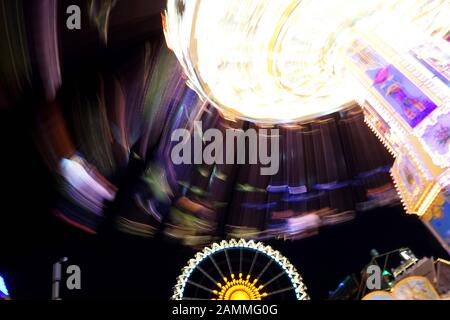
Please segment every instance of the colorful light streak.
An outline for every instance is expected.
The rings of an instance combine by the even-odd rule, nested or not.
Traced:
[[[236,117],[259,122],[287,122],[312,118],[341,109],[358,95],[358,88],[352,86],[346,71],[345,52],[360,27],[372,31],[389,32],[389,38],[395,39],[399,33],[406,33],[407,37],[402,46],[412,45],[411,40],[418,30],[429,35],[444,35],[448,30],[449,2],[444,0],[416,1],[407,0],[385,1],[312,0],[248,1],[239,0],[219,1],[193,1],[169,0],[164,21],[165,35],[168,46],[174,51],[188,78],[188,83],[204,99],[209,101],[229,118]]]

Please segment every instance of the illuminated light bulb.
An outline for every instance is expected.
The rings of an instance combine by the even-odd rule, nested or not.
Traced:
[[[250,300],[251,297],[250,296],[246,291],[242,290],[237,290],[231,294],[230,299],[231,300]]]

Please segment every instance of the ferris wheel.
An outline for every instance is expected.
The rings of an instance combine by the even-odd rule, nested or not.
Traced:
[[[188,263],[182,270],[182,274],[177,279],[172,298],[174,300],[308,300],[309,298],[301,277],[293,265],[279,252],[260,242],[231,239],[233,240],[215,243],[199,252]]]

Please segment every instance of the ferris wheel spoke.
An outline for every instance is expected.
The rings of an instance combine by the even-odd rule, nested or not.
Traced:
[[[267,269],[271,264],[273,260],[269,260],[265,267],[263,269],[258,276],[257,279],[260,279],[263,274],[264,274]]]
[[[243,259],[242,255],[243,257],[243,252],[242,248],[238,249],[240,250],[239,267],[239,273],[242,273],[242,265]]]
[[[280,273],[268,281],[269,282],[264,283],[264,286],[267,288],[268,285],[279,278],[280,277],[286,273],[283,271],[280,272]]]
[[[187,280],[186,282],[192,285],[202,289],[211,293],[213,293],[213,289],[212,291],[211,289],[206,287],[191,280]]]
[[[218,282],[212,278],[204,269],[199,266],[196,268],[201,272],[210,280],[215,284]]]
[[[229,269],[230,275],[233,274],[233,273],[230,261],[227,250],[224,250],[224,251],[226,258],[227,264]]]
[[[249,271],[249,274],[251,274],[255,263],[258,255],[258,251],[255,251],[255,253],[252,263],[251,267]]]
[[[212,258],[214,257],[210,255],[209,257],[208,255],[209,258],[213,263],[216,269],[219,273],[221,277],[221,279],[225,278],[225,277],[222,272],[221,270],[218,266],[214,258]]]
[[[296,289],[292,286],[289,287],[281,289],[271,292],[270,291],[267,295],[267,297],[281,293],[291,290],[292,290]]]

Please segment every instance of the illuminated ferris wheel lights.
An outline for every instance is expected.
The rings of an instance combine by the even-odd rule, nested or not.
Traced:
[[[222,300],[259,300],[266,297],[284,292],[291,291],[297,300],[309,299],[307,294],[301,277],[290,262],[276,250],[259,242],[256,243],[252,240],[248,241],[241,239],[238,241],[234,239],[228,241],[223,240],[219,243],[212,244],[211,247],[205,247],[202,251],[197,253],[194,258],[189,260],[188,265],[182,269],[182,273],[177,279],[177,283],[174,288],[173,300],[192,299],[196,297],[185,297],[186,286],[193,286],[210,292],[213,296],[207,299]],[[244,250],[251,253],[254,260],[259,255],[264,257],[269,260],[265,268],[261,271],[260,275],[252,280],[252,269],[247,272],[239,272],[238,277],[231,270],[231,264],[227,264],[230,270],[229,277],[223,275],[228,272],[222,272],[212,256],[223,252],[228,259],[227,250],[234,249]],[[271,292],[261,292],[270,284],[276,280],[281,276],[282,273],[289,279],[290,287],[285,288]],[[195,270],[199,270],[203,275],[214,283],[220,290],[213,288],[210,289],[190,279]],[[265,272],[272,261],[283,271],[280,274],[270,279],[265,284],[260,277]],[[213,264],[217,272],[223,276],[215,281],[211,276],[200,267],[203,262],[209,259]]]
[[[260,300],[269,295],[265,292],[260,292],[264,287],[263,285],[255,286],[258,280],[256,277],[252,282],[250,279],[251,275],[247,275],[246,279],[244,280],[241,272],[238,279],[234,274],[231,274],[231,281],[228,281],[227,277],[224,277],[225,284],[217,283],[217,285],[222,289],[219,291],[213,289],[213,294],[217,296],[211,299],[213,300]]]
[[[163,24],[167,45],[173,50],[189,79],[188,83],[202,98],[207,100],[229,118],[236,117],[252,121],[268,123],[310,119],[345,108],[346,104],[358,98],[359,93],[350,83],[349,66],[346,62],[346,50],[359,31],[364,31],[374,40],[378,33],[404,51],[420,41],[420,34],[427,36],[444,36],[448,31],[448,18],[450,7],[448,0],[374,0],[370,1],[348,0],[230,0],[224,1],[168,0]]]

